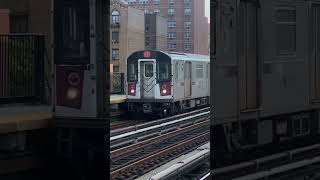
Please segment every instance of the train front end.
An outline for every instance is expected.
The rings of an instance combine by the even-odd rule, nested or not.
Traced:
[[[166,114],[171,105],[173,101],[173,95],[171,65],[171,60],[170,56],[165,53],[158,51],[137,51],[130,55],[127,60],[127,88],[128,110],[130,112],[135,112],[153,114]]]

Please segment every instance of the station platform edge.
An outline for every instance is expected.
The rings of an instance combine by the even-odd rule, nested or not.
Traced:
[[[126,95],[111,95],[110,98],[110,104],[118,104],[123,103],[127,101],[127,99]]]

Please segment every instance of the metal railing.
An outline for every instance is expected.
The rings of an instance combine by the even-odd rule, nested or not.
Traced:
[[[0,33],[0,104],[19,103],[43,103],[44,97],[44,57],[45,41],[43,35],[31,34],[9,34],[1,35]]]
[[[124,88],[124,83],[125,81],[124,77],[124,73],[123,73],[114,72],[110,74],[110,90],[111,94],[123,94],[125,93]]]

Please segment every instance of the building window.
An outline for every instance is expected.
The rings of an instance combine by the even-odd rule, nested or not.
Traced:
[[[185,40],[186,39],[190,39],[191,37],[191,32],[185,32],[184,35]]]
[[[168,48],[169,50],[173,50],[176,49],[176,43],[168,43]]]
[[[139,3],[142,4],[148,4],[149,2],[149,0],[139,0]]]
[[[168,3],[170,4],[174,4],[174,0],[169,0]]]
[[[168,38],[173,39],[175,39],[177,35],[176,32],[168,32]]]
[[[128,4],[132,4],[136,3],[136,0],[128,0]]]
[[[159,3],[160,5],[160,0],[154,0],[154,4],[158,5]]]
[[[154,13],[159,14],[160,14],[160,10],[159,9],[155,9],[154,12]]]
[[[191,0],[184,0],[185,5],[186,4],[190,4],[191,2]]]
[[[184,14],[187,16],[190,16],[191,14],[191,10],[192,9],[188,8],[184,10]]]
[[[27,33],[28,31],[28,16],[26,15],[11,15],[10,18],[10,32],[13,33]]]
[[[191,48],[191,44],[190,43],[186,43],[185,45],[184,43],[184,49],[186,50],[190,50]]]
[[[175,13],[175,9],[168,9],[168,14],[169,16],[173,16]]]
[[[277,51],[278,55],[283,55],[294,54],[296,51],[296,9],[292,7],[292,8],[288,7],[286,8],[281,7],[283,8],[279,8],[276,12],[277,40]]]
[[[112,60],[119,60],[119,49],[112,49]]]
[[[176,21],[169,21],[168,23],[168,27],[171,28],[177,27],[176,26]]]
[[[119,32],[115,31],[116,32],[112,32],[112,43],[119,43]]]
[[[116,10],[112,12],[112,24],[119,24],[120,22],[120,13]]]
[[[184,25],[185,29],[190,29],[191,27],[191,22],[185,22]]]
[[[118,65],[114,65],[113,68],[113,72],[119,72],[119,66]]]

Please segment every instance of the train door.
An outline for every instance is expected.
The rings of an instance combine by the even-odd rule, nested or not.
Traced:
[[[185,72],[184,78],[185,76],[185,97],[190,97],[192,92],[191,93],[192,87],[192,69],[191,62],[185,62],[185,70],[184,74]]]
[[[144,98],[150,99],[155,97],[155,93],[156,77],[156,73],[155,61],[153,60],[149,60],[143,59],[145,60],[139,60],[140,68],[140,73],[141,91],[141,97]]]
[[[311,35],[310,40],[310,58],[311,86],[311,91],[312,97],[311,97],[313,102],[320,102],[320,5],[313,5],[311,8],[310,27],[311,25],[310,32],[311,30],[310,35]]]
[[[240,1],[239,11],[238,36],[239,37],[238,46],[238,53],[240,70],[239,79],[239,86],[240,110],[244,111],[248,110],[252,110],[258,108],[258,66],[257,43],[257,10],[257,5],[252,1]]]

